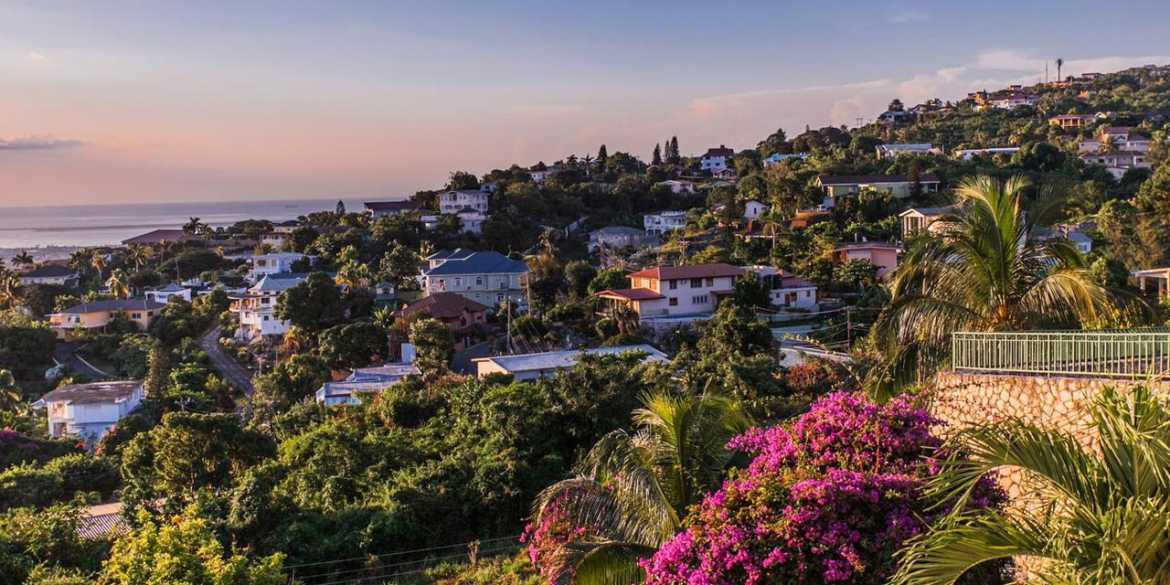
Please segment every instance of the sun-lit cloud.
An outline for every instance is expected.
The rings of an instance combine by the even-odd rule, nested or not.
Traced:
[[[36,62],[43,62],[48,61],[48,57],[44,54],[40,52],[34,50],[26,53],[25,58],[27,61]]]
[[[0,137],[0,151],[24,151],[47,150],[56,150],[80,147],[86,144],[82,141],[70,139],[60,139],[51,137],[39,136],[30,136],[7,139]]]

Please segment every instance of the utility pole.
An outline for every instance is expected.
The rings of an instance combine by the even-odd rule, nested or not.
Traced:
[[[850,351],[852,346],[851,325],[851,316],[852,306],[846,307],[847,331],[847,341],[846,352]]]

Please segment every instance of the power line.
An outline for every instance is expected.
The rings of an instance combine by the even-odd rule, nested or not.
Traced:
[[[304,563],[293,565],[285,565],[285,568],[298,568],[374,559],[380,558],[422,553],[431,551],[448,549],[466,546],[476,543],[494,542],[504,540],[518,540],[521,535],[514,535],[469,541],[461,543],[394,552],[343,559],[333,559],[333,560]]]

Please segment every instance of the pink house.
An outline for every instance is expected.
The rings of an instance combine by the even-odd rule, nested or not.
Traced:
[[[877,277],[882,280],[886,279],[896,268],[898,264],[898,256],[903,252],[902,248],[895,244],[883,242],[858,242],[842,245],[834,250],[834,256],[838,262],[845,263],[855,260],[864,260],[868,261],[877,267]]]

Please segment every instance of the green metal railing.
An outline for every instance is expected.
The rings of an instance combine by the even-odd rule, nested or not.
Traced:
[[[1038,374],[1122,378],[1170,378],[1170,330],[1156,329],[1121,331],[1062,331],[1040,332],[959,332],[952,335],[951,365],[955,371],[994,373]]]

